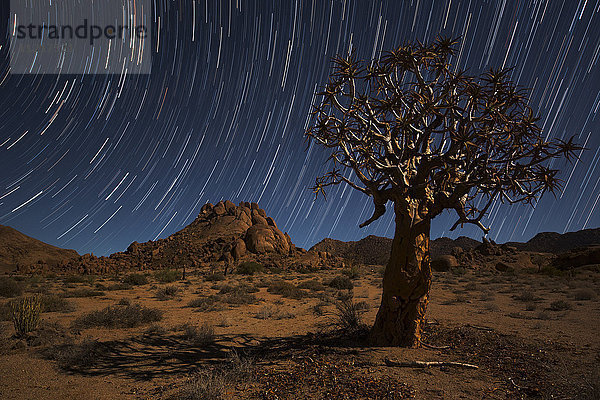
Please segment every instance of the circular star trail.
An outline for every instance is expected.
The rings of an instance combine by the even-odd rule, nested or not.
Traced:
[[[148,75],[14,75],[9,72],[10,8],[2,2],[0,63],[0,224],[12,226],[27,234],[55,245],[102,255],[125,249],[129,243],[165,237],[192,222],[206,201],[257,201],[297,245],[308,247],[325,237],[354,241],[369,234],[393,235],[393,212],[364,230],[356,226],[372,213],[372,201],[344,185],[330,189],[326,201],[309,191],[315,177],[327,170],[327,152],[305,142],[303,134],[316,90],[327,81],[332,56],[353,51],[362,59],[372,59],[406,41],[429,41],[440,35],[461,38],[453,64],[475,76],[492,67],[513,67],[511,78],[531,91],[531,104],[541,117],[539,123],[548,139],[574,136],[588,148],[574,165],[563,165],[564,193],[544,197],[537,207],[494,205],[485,224],[492,226],[489,237],[498,241],[526,240],[541,231],[568,231],[600,226],[600,0],[543,0],[329,1],[155,0],[152,27],[152,72]],[[432,237],[446,236],[455,217],[447,213],[433,220]],[[476,228],[464,228],[451,234],[481,237]]]

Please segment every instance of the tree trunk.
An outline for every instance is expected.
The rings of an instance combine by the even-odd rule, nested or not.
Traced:
[[[421,333],[428,302],[428,298],[431,285],[431,274],[429,249],[430,219],[423,220],[418,217],[417,206],[409,213],[401,206],[395,203],[396,225],[395,234],[392,244],[391,256],[384,274],[382,299],[375,323],[371,331],[371,340],[374,345],[385,346],[418,347],[420,343]]]

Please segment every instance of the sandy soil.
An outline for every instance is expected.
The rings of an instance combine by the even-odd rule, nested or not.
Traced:
[[[373,323],[380,298],[381,267],[362,267],[352,271],[354,290],[337,290],[327,285],[341,270],[320,271],[312,274],[261,273],[253,276],[233,275],[218,281],[206,281],[205,276],[189,272],[187,280],[161,284],[151,275],[147,284],[129,287],[118,286],[123,277],[97,277],[93,282],[65,283],[63,277],[21,277],[27,293],[34,292],[64,296],[64,292],[84,297],[68,297],[60,307],[67,310],[42,313],[40,329],[24,338],[17,338],[6,305],[11,299],[0,300],[4,315],[0,324],[0,399],[190,399],[213,398],[303,399],[324,398],[332,399],[389,398],[442,399],[599,398],[600,328],[600,273],[597,268],[582,269],[570,277],[521,272],[509,274],[483,270],[436,273],[424,338],[427,347],[416,349],[370,348],[365,341],[363,328],[339,330],[336,304],[350,295],[360,306],[362,319],[367,326]],[[105,326],[89,327],[75,320],[89,313],[110,306],[123,310],[129,303],[163,311],[161,320],[130,328]],[[478,370],[451,366],[420,368],[386,366],[385,359],[400,361],[454,361],[478,365]],[[274,293],[274,283],[283,279],[296,285],[302,282],[316,290],[291,288]],[[177,292],[161,300],[158,292],[166,287],[177,287]],[[256,304],[227,304],[251,300],[255,296]],[[205,299],[194,307],[189,306],[190,300]]]

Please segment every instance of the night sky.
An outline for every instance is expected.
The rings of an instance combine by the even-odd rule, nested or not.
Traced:
[[[490,238],[502,242],[512,240],[525,241],[541,231],[564,232],[600,226],[600,0],[423,0],[297,1],[271,0],[186,1],[154,0],[152,74],[122,77],[118,75],[10,75],[9,70],[9,7],[2,1],[0,68],[0,222],[53,245],[104,255],[123,250],[133,241],[145,241],[168,236],[193,221],[204,203],[222,200],[257,201],[297,245],[307,248],[326,237],[353,241],[370,234],[393,236],[393,211],[365,229],[357,226],[372,214],[372,200],[346,186],[330,188],[326,202],[309,191],[315,177],[328,170],[326,151],[306,144],[303,134],[314,95],[331,71],[330,57],[354,49],[362,59],[370,59],[408,40],[430,41],[439,35],[462,38],[454,62],[474,76],[492,67],[513,66],[512,79],[532,90],[531,104],[543,117],[539,123],[545,135],[562,139],[573,135],[589,149],[573,167],[568,165],[561,176],[567,186],[562,196],[546,196],[536,207],[495,205],[485,225],[491,225]],[[432,221],[432,238],[446,235],[456,216],[448,212]],[[450,236],[483,236],[474,226],[455,230]]]

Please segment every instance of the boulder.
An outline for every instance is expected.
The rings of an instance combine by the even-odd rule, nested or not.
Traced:
[[[495,267],[496,270],[500,272],[510,272],[514,271],[514,268],[508,264],[503,262],[498,262]]]
[[[223,215],[226,213],[226,209],[224,203],[221,201],[214,206],[213,211],[216,215]]]
[[[251,213],[252,215],[252,223],[255,225],[268,225],[267,220],[262,216],[259,213],[256,209],[252,209]]]
[[[136,241],[134,241],[128,246],[127,251],[128,253],[133,254],[138,254],[141,248],[141,244]]]
[[[266,217],[266,221],[269,226],[273,226],[273,227],[277,228],[277,226],[274,220],[270,217]]]
[[[201,215],[204,214],[212,212],[213,208],[213,205],[210,203],[205,203],[201,208],[200,213]]]
[[[444,255],[431,260],[431,269],[438,272],[444,272],[448,271],[453,268],[458,267],[458,262],[455,256],[449,255]]]
[[[289,251],[289,245],[284,235],[277,229],[269,226],[265,224],[266,225],[254,225],[247,230],[245,240],[247,250],[253,253],[260,254],[271,252],[275,252],[281,254],[287,254]]]
[[[498,256],[503,254],[501,247],[496,244],[496,243],[492,241],[488,241],[487,239],[483,238],[483,243],[478,246],[474,249],[479,253],[484,256]]]
[[[234,203],[229,200],[226,200],[224,203],[225,208],[227,212],[228,213],[233,214],[235,211],[236,207]]]
[[[232,254],[234,258],[236,261],[243,257],[246,253],[246,251],[247,251],[245,242],[241,239],[237,239],[233,247]]]

